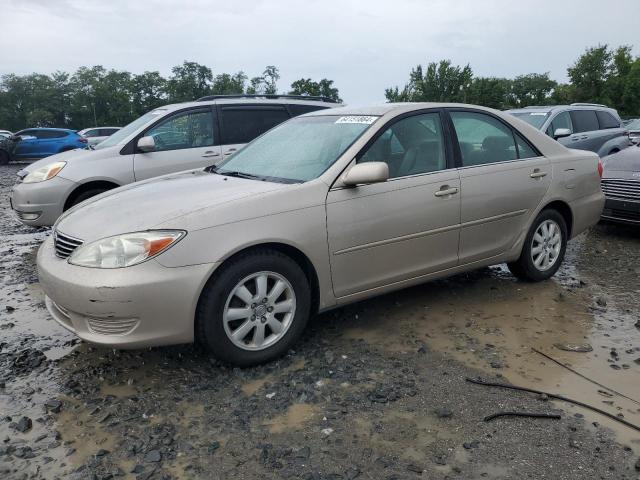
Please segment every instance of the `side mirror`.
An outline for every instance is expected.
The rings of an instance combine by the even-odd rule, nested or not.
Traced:
[[[567,137],[571,135],[572,133],[570,129],[566,128],[559,128],[554,131],[554,139],[558,140],[556,139]]]
[[[346,173],[343,179],[343,183],[348,186],[355,186],[361,184],[370,184],[384,182],[388,180],[389,176],[389,172],[388,165],[384,162],[365,162],[354,166]]]
[[[156,147],[154,138],[151,136],[146,136],[140,138],[137,143],[137,147],[140,151],[145,152],[150,152],[155,151]]]

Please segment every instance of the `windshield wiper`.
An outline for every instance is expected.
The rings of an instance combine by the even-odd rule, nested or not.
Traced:
[[[236,171],[219,171],[216,169],[215,173],[222,175],[233,177],[249,179],[256,180],[262,180],[262,181],[266,180],[266,178],[262,176]]]

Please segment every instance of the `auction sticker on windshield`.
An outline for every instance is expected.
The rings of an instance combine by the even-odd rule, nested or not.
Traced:
[[[379,117],[373,116],[344,116],[337,119],[335,123],[338,124],[344,123],[353,124],[371,124]]]

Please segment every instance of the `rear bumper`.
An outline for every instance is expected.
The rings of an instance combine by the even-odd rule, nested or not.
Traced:
[[[571,239],[587,229],[597,224],[602,213],[605,202],[604,194],[600,191],[595,193],[570,202],[570,205],[573,216],[573,222],[571,234]]]
[[[607,198],[602,215],[602,219],[609,221],[638,225],[640,225],[640,198],[638,201]]]

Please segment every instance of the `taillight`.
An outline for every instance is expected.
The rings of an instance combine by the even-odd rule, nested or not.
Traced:
[[[597,167],[598,173],[600,178],[602,178],[603,172],[603,166],[601,161],[599,158]]]
[[[80,141],[78,142],[84,143],[88,143],[88,140],[86,138],[82,137],[81,136],[78,140]]]

